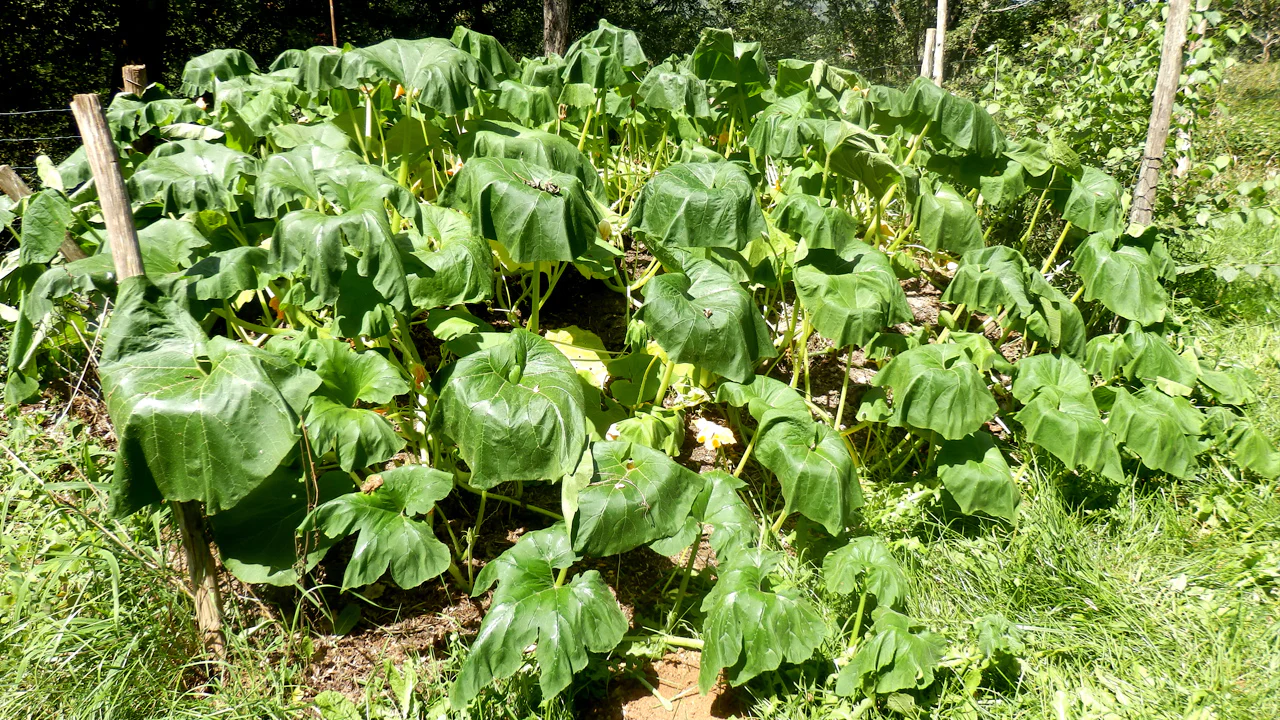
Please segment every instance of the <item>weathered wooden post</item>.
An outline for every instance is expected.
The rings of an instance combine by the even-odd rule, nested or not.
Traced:
[[[928,78],[932,77],[933,71],[933,62],[936,38],[936,28],[928,28],[926,31],[920,71],[920,76]]]
[[[71,105],[86,151],[87,158],[98,190],[99,200],[119,281],[145,273],[133,220],[129,196],[120,170],[116,150],[98,96],[94,94],[80,94],[75,96]],[[203,514],[198,502],[175,502],[171,505],[181,533],[194,597],[197,622],[207,650],[217,659],[225,658],[225,640],[222,630],[222,612],[216,565],[204,532]]]
[[[1153,103],[1146,143],[1131,204],[1130,224],[1148,225],[1152,220],[1161,167],[1164,159],[1173,105],[1177,92],[1182,65],[1183,49],[1186,41],[1191,0],[1170,0],[1158,77],[1153,96]]]
[[[148,84],[146,68],[145,65],[126,65],[122,66],[123,86],[124,92],[141,96]]]
[[[937,16],[934,51],[932,60],[933,64],[933,78],[935,83],[941,87],[944,77],[945,41],[948,7],[947,0],[937,0]]]

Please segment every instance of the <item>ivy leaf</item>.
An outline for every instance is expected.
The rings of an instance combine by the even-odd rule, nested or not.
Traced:
[[[672,247],[721,247],[740,251],[750,242],[765,235],[768,230],[749,177],[743,169],[731,163],[680,163],[661,171],[644,185],[628,220],[628,228],[639,232],[650,242]]]
[[[850,594],[860,587],[875,597],[878,605],[885,607],[902,607],[907,597],[908,579],[894,556],[879,538],[872,536],[863,536],[852,539],[845,545],[827,554],[823,562],[823,576],[829,591],[840,594]]]
[[[779,553],[754,549],[736,555],[720,569],[719,580],[700,606],[706,617],[703,630],[704,645],[699,681],[699,690],[705,694],[715,683],[720,670],[725,668],[731,685],[741,685],[764,672],[776,670],[783,661],[798,663],[809,658],[827,633],[820,615],[792,589],[769,590],[768,577],[781,558]]]
[[[662,452],[631,442],[598,442],[593,445],[592,452],[596,471],[591,483],[578,491],[578,508],[571,532],[575,551],[598,557],[614,555],[674,534],[682,528],[703,485],[702,477],[673,461]]]
[[[863,346],[876,334],[888,326],[911,321],[913,317],[905,295],[886,255],[853,240],[839,255],[836,251],[813,249],[794,267],[794,280],[797,296],[810,315],[815,328],[839,347]]]
[[[675,362],[692,364],[740,382],[750,379],[758,360],[776,355],[768,328],[751,298],[727,272],[711,261],[690,258],[684,263],[683,272],[662,274],[651,280],[644,288],[645,303],[640,315],[652,335]]]
[[[1190,478],[1197,468],[1195,457],[1203,448],[1198,439],[1202,431],[1203,416],[1186,399],[1170,397],[1153,388],[1145,388],[1133,394],[1122,388],[1116,388],[1115,401],[1108,419],[1108,427],[1115,437],[1136,453],[1145,466],[1182,478]]]
[[[1012,522],[1016,516],[1019,494],[1006,461],[989,433],[978,432],[964,438],[942,442],[937,459],[937,473],[945,488],[956,500],[963,512],[970,515],[980,512]]]
[[[889,423],[895,426],[931,430],[950,440],[958,440],[977,430],[994,415],[998,407],[978,369],[969,359],[964,349],[954,344],[929,344],[907,350],[892,359],[871,381],[874,386],[891,388],[893,392],[893,413]]]
[[[492,602],[449,695],[454,709],[463,710],[488,683],[511,676],[524,664],[525,649],[534,644],[543,699],[548,701],[570,684],[573,674],[583,669],[588,661],[587,651],[599,653],[611,651],[621,640],[629,624],[603,579],[595,569],[579,574],[566,584],[556,582],[556,571],[569,567],[577,558],[572,551],[569,535],[562,523],[523,536],[515,546],[484,567],[477,578],[472,595],[480,595],[497,582]]]
[[[315,374],[266,351],[219,337],[209,339],[186,312],[140,276],[122,281],[100,363],[103,392],[119,442],[112,501],[113,510],[122,516],[159,500],[203,501],[210,515],[233,507],[261,484],[294,451],[300,436],[298,412],[321,380]]]
[[[926,630],[916,631],[912,619],[885,607],[874,610],[876,634],[863,644],[851,662],[842,669],[837,679],[836,693],[847,697],[860,690],[867,695],[892,693],[903,690],[922,689],[932,684],[936,667],[946,647],[945,641],[937,635]]]
[[[472,484],[485,490],[508,480],[557,480],[574,471],[587,445],[585,403],[579,377],[568,359],[546,340],[518,328],[501,344],[468,355],[433,379],[439,398],[432,421],[459,444],[460,454],[473,471]]]
[[[448,548],[436,538],[430,522],[413,518],[426,514],[453,489],[453,478],[447,473],[421,465],[407,465],[370,476],[370,480],[380,477],[381,483],[367,492],[363,491],[343,495],[318,507],[304,525],[303,530],[318,529],[330,538],[336,539],[360,533],[343,578],[343,591],[369,584],[379,579],[390,568],[392,578],[403,589],[413,588],[445,571],[451,561]]]

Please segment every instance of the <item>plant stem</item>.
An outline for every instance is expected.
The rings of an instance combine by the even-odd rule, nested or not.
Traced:
[[[636,635],[629,635],[622,638],[623,641],[634,642],[645,642],[651,639],[657,639],[661,642],[676,647],[682,647],[690,649],[701,650],[704,648],[704,641],[697,639],[678,636],[674,636],[663,633],[652,636],[652,638]]]
[[[1055,258],[1062,246],[1065,238],[1072,226],[1071,222],[1067,221],[1051,252],[1042,265],[1040,272],[1043,275],[1048,272],[1052,265]]]
[[[834,425],[836,430],[840,432],[840,427],[844,410],[853,359],[852,347],[847,354],[847,360],[838,403],[838,407]]]
[[[759,428],[752,436],[737,467],[733,473],[734,477],[740,477],[760,435]]]
[[[1057,169],[1056,165],[1053,170],[1048,184],[1041,194],[1038,200],[1028,227],[1019,241],[1020,250],[1024,252],[1037,223],[1048,193],[1056,180]]]
[[[455,480],[455,484],[459,487],[467,491],[478,495],[485,494],[488,499],[503,502],[514,505],[526,510],[538,513],[557,521],[563,521],[565,517],[552,511],[544,509],[504,495],[481,490],[459,480]]]
[[[541,302],[541,283],[542,261],[534,260],[533,285],[533,294],[531,314],[527,327],[528,331],[534,334],[538,334],[539,324],[539,318]]]
[[[859,643],[863,616],[865,610],[865,606],[868,593],[865,588],[862,592],[856,613],[852,638],[855,647]]]
[[[702,540],[702,533],[698,532],[689,550],[689,556],[684,566],[681,581],[674,604],[669,614],[663,631],[664,635],[669,634],[674,627],[680,607],[687,591],[693,565],[696,559],[698,550]]]
[[[555,582],[555,587],[558,588],[563,585],[566,578],[569,566],[564,566],[566,567],[561,568],[558,574],[557,578]]]
[[[664,371],[654,404],[658,407],[664,407],[666,394],[667,394],[674,369],[675,363],[669,359],[665,365]]]

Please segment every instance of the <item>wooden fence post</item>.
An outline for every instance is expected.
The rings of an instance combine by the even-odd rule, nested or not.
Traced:
[[[937,16],[934,53],[933,54],[933,80],[939,86],[943,85],[944,75],[945,37],[947,20],[948,6],[947,0],[937,0]]]
[[[932,77],[934,64],[933,62],[936,38],[936,28],[928,28],[926,31],[920,71],[920,76],[928,78]]]
[[[98,191],[100,204],[119,281],[145,273],[131,211],[130,200],[119,167],[117,153],[98,96],[94,94],[79,94],[74,97],[71,107],[86,149],[86,154]],[[196,618],[207,650],[217,659],[225,658],[225,640],[222,630],[222,613],[216,566],[204,532],[202,512],[198,502],[175,502],[172,507],[180,529],[196,607]]]
[[[1182,65],[1183,49],[1186,41],[1190,8],[1190,0],[1170,0],[1158,77],[1153,97],[1153,103],[1146,143],[1131,204],[1130,223],[1146,226],[1152,220],[1161,167],[1164,159],[1173,105],[1177,92]]]
[[[139,95],[143,93],[148,84],[147,78],[146,65],[125,65],[122,67],[123,85],[124,92]]]
[[[34,193],[9,165],[0,165],[0,191],[16,202]],[[60,250],[64,257],[69,261],[84,259],[88,256],[75,242],[68,233],[60,244]]]

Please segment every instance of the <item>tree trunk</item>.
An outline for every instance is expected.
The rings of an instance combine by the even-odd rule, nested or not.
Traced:
[[[1152,220],[1161,167],[1164,159],[1172,111],[1182,67],[1182,56],[1187,34],[1190,4],[1189,0],[1170,0],[1159,72],[1153,98],[1153,104],[1146,143],[1131,206],[1130,223],[1146,226]]]
[[[564,55],[569,43],[569,20],[570,0],[544,0],[544,53],[549,56],[553,53],[560,55]]]

